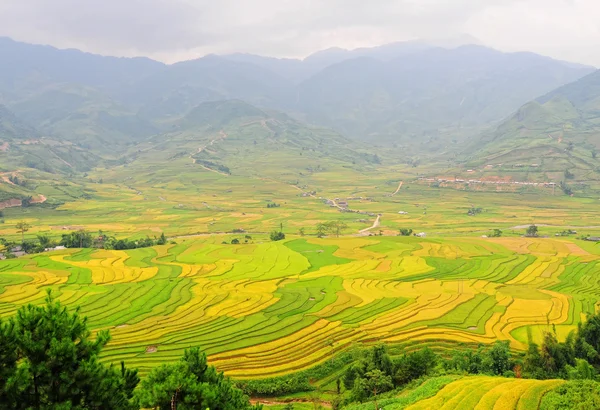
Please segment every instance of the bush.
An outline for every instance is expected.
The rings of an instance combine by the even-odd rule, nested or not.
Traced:
[[[600,383],[588,380],[576,381],[566,383],[560,386],[544,395],[540,404],[540,410],[577,410],[600,409]]]
[[[270,237],[271,241],[279,241],[285,239],[285,234],[282,232],[277,231],[273,231],[272,233],[271,231]]]
[[[402,228],[399,230],[400,236],[411,236],[413,232],[413,230],[412,229]]]

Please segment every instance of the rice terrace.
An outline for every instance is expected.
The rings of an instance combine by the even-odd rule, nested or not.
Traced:
[[[21,304],[42,301],[48,287],[67,305],[79,306],[94,329],[110,329],[113,338],[102,359],[115,362],[123,359],[146,372],[153,366],[175,358],[187,347],[198,344],[217,368],[236,378],[261,378],[279,376],[314,366],[358,343],[367,344],[382,342],[401,345],[413,342],[443,349],[452,342],[474,345],[507,339],[514,349],[525,350],[529,328],[539,341],[543,330],[554,324],[560,335],[567,335],[587,313],[594,313],[599,290],[597,273],[600,255],[591,254],[572,242],[561,240],[488,239],[418,240],[384,237],[378,238],[296,239],[283,242],[249,244],[237,247],[202,240],[129,251],[68,251],[1,262],[2,315],[12,315]]]
[[[146,58],[116,58],[23,43],[0,37],[0,56],[15,63],[0,69],[0,410],[158,410],[363,409],[551,410],[600,408],[600,110],[600,70],[531,53],[506,53],[469,42],[456,46],[418,40],[352,50],[330,49],[299,60],[240,54],[212,55],[171,65]]]

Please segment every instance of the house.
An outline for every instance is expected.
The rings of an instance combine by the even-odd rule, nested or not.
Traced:
[[[405,215],[406,215],[409,213],[405,211],[399,211],[398,214]]]
[[[420,233],[415,234],[416,237],[420,237],[422,238],[426,237],[426,233],[422,232]]]
[[[45,248],[45,252],[54,251],[63,250],[68,249],[64,246],[58,246],[50,248]]]
[[[587,237],[586,239],[587,241],[600,242],[600,237]]]

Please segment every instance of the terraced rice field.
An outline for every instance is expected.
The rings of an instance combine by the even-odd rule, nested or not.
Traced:
[[[411,410],[432,409],[455,410],[523,410],[538,409],[544,394],[566,382],[562,380],[540,380],[520,379],[484,376],[471,376],[463,377],[454,375],[429,378],[416,388],[405,391],[397,397],[381,399],[378,402],[378,408],[385,410]],[[374,402],[369,402],[350,406],[346,410],[370,410],[374,408]]]
[[[253,243],[238,245],[221,244],[223,237],[210,237],[169,245],[129,251],[68,250],[0,262],[0,316],[9,316],[25,303],[41,303],[50,288],[66,305],[79,306],[94,330],[111,329],[112,339],[102,359],[113,362],[124,360],[146,372],[155,365],[176,359],[186,347],[200,346],[219,369],[236,378],[259,378],[281,375],[309,368],[356,344],[390,343],[428,345],[441,350],[457,343],[476,344],[508,339],[514,349],[525,349],[529,327],[538,338],[553,323],[560,334],[565,334],[594,309],[600,297],[600,246],[584,242],[555,239],[500,238],[496,239],[468,238],[433,239],[390,237],[354,237],[335,239],[295,238],[275,243],[255,238]]]
[[[498,377],[478,376],[472,376],[463,378],[447,385],[434,396],[428,399],[422,400],[405,408],[409,410],[440,409],[447,410],[501,410],[527,410],[539,408],[540,403],[544,394],[562,384],[564,380],[543,380],[511,379]]]

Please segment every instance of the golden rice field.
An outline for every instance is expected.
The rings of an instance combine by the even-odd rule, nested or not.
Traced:
[[[67,306],[79,306],[94,330],[109,329],[113,337],[103,354],[103,360],[114,362],[123,360],[145,373],[155,365],[177,359],[185,348],[199,345],[217,368],[236,378],[258,378],[282,375],[314,366],[356,344],[386,343],[443,349],[458,343],[475,344],[508,340],[514,349],[525,349],[529,327],[536,338],[553,324],[561,336],[569,333],[589,312],[593,312],[600,297],[600,246],[577,240],[509,238],[465,238],[431,239],[408,237],[352,237],[335,239],[293,238],[277,243],[255,238],[242,245],[221,244],[222,237],[183,240],[178,244],[126,251],[68,250],[0,262],[0,316],[10,316],[25,303],[41,303],[48,288]],[[536,392],[547,387],[546,382],[515,381],[519,386],[504,386],[510,391]],[[494,388],[481,399],[505,403],[514,400],[502,387]],[[438,393],[447,394],[452,383]]]
[[[544,394],[563,383],[563,380],[545,380],[509,379],[498,377],[476,376],[462,378],[447,385],[434,396],[426,400],[422,400],[407,408],[407,410],[423,410],[432,409],[455,410],[523,410],[538,409]]]
[[[505,378],[488,376],[467,376],[447,375],[428,379],[418,386],[414,388],[406,390],[396,397],[380,399],[376,407],[385,410],[427,410],[431,409],[456,410],[522,410],[539,409],[545,394],[564,383],[564,380],[542,380]],[[348,406],[346,410],[369,410],[374,408],[373,402]]]

